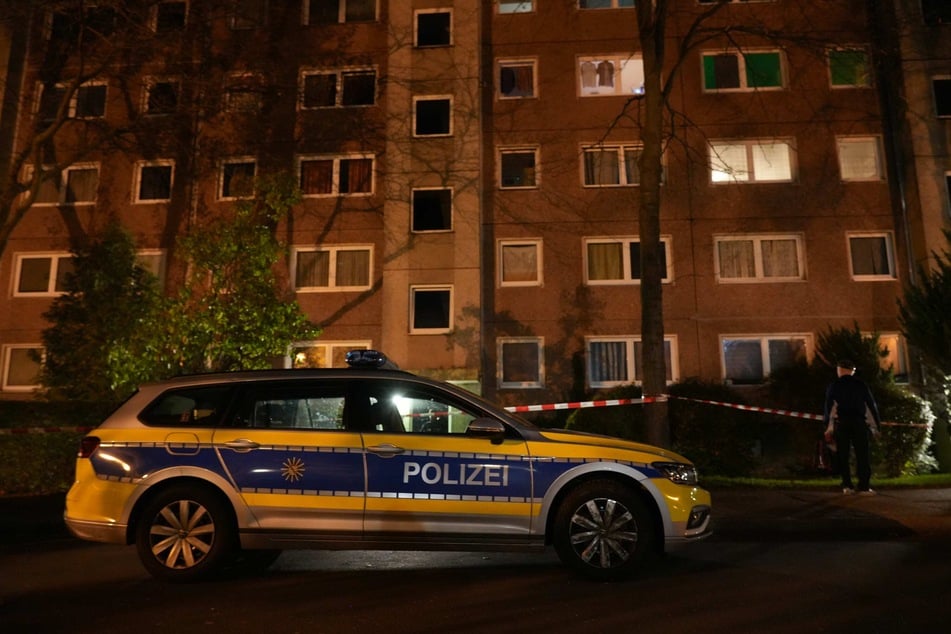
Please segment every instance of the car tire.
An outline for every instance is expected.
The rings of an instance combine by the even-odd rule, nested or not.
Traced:
[[[205,579],[219,571],[235,551],[236,533],[230,509],[220,495],[207,489],[183,486],[175,486],[161,492],[147,503],[139,517],[136,532],[136,547],[140,560],[149,573],[159,579],[175,582],[187,582]]]
[[[651,514],[640,496],[630,487],[612,480],[597,479],[586,482],[569,492],[559,506],[555,519],[553,541],[557,554],[563,563],[588,578],[599,581],[612,581],[627,578],[645,562],[654,549],[655,532]]]

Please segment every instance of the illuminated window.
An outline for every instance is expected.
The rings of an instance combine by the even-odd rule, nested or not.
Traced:
[[[641,279],[640,242],[638,238],[594,238],[585,240],[585,282],[589,285],[607,285],[639,283]],[[661,280],[668,283],[671,279],[670,246],[670,237],[663,237],[660,244],[661,254],[666,265]]]
[[[881,181],[884,177],[881,153],[881,143],[878,137],[837,137],[836,141],[841,178],[844,181]]]
[[[498,247],[498,262],[500,286],[540,286],[542,282],[542,243],[541,239],[523,240],[516,240],[500,240]]]
[[[893,237],[891,233],[874,233],[850,234],[848,238],[851,274],[853,279],[857,281],[891,281],[897,278],[895,267]]]
[[[717,279],[719,283],[734,282],[793,281],[804,279],[803,260],[803,240],[800,234],[768,234],[764,235],[720,236],[715,238],[717,261]]]
[[[345,155],[335,156],[300,157],[299,162],[299,186],[304,197],[321,196],[367,195],[373,192],[374,180],[373,174],[374,166],[374,157],[365,155]]]
[[[709,158],[711,169],[711,182],[716,183],[769,182],[791,182],[794,176],[793,148],[790,141],[780,140],[734,140],[732,141],[713,141],[709,147]]]
[[[296,291],[343,291],[366,290],[371,286],[372,254],[372,246],[364,245],[355,246],[331,246],[309,249],[301,248],[295,249],[292,270]]]
[[[585,57],[578,58],[578,70],[579,92],[581,96],[642,95],[644,91],[644,73],[643,60],[639,55],[625,54]]]
[[[867,50],[858,48],[848,49],[829,49],[828,54],[828,59],[830,78],[830,83],[833,88],[852,87],[869,87],[871,83],[871,70]]]
[[[593,337],[586,339],[586,363],[588,385],[593,388],[603,388],[641,382],[643,371],[643,348],[640,336],[625,336],[623,337]],[[676,349],[676,339],[672,337],[664,337],[664,349],[666,372],[666,381],[670,383],[679,379]]]

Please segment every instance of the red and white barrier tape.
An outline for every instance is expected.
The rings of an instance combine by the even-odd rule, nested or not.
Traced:
[[[576,409],[597,407],[601,407],[658,402],[667,400],[666,396],[648,397],[637,399],[614,399],[589,401],[567,402],[547,404],[512,406],[505,407],[506,411],[517,413]]]

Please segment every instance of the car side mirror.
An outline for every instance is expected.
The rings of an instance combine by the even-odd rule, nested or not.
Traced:
[[[482,438],[488,438],[494,444],[501,444],[505,437],[506,433],[506,429],[503,423],[493,418],[487,417],[480,417],[472,420],[468,425],[466,431],[467,436]]]

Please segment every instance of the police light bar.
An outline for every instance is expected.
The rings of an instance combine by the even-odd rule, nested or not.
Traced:
[[[398,369],[398,366],[390,360],[381,352],[374,350],[357,349],[347,352],[345,359],[348,366],[352,368],[367,369],[373,368],[384,369]]]

